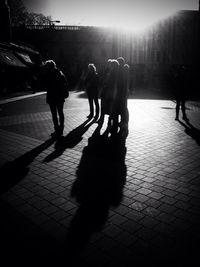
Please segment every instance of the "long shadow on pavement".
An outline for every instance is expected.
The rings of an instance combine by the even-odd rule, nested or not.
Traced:
[[[28,165],[32,163],[36,156],[37,156],[43,151],[53,144],[56,140],[52,138],[46,141],[40,145],[30,151],[26,153],[14,160],[6,163],[0,168],[1,177],[0,182],[0,195],[1,195],[17,184],[17,183],[25,177],[29,171],[29,169]]]
[[[49,162],[58,157],[62,155],[64,151],[68,148],[72,148],[76,146],[83,138],[83,135],[95,121],[96,120],[92,120],[88,119],[86,121],[74,129],[68,134],[64,137],[58,140],[55,145],[55,150],[44,159],[44,162]]]
[[[58,251],[59,246],[58,242],[44,231],[38,226],[33,223],[21,213],[17,211],[14,207],[3,201],[0,201],[0,206],[1,218],[0,223],[1,249],[1,261],[6,263],[9,266],[27,266],[31,265],[38,266],[51,266],[52,262],[54,262],[54,266],[59,266],[58,261]]]
[[[185,133],[191,137],[191,138],[195,140],[198,145],[200,146],[200,129],[197,128],[192,125],[189,121],[190,120],[186,120],[186,121],[184,124],[183,122],[179,120],[178,122],[185,128]]]
[[[109,137],[107,131],[101,135],[100,133],[101,125],[96,128],[93,134],[88,140],[88,145],[83,150],[82,156],[77,171],[77,178],[72,187],[71,196],[76,198],[79,206],[77,211],[71,222],[64,247],[64,253],[67,253],[72,262],[75,260],[82,250],[87,244],[91,237],[94,233],[102,230],[104,225],[107,220],[110,207],[116,207],[121,203],[123,196],[123,190],[126,180],[126,175],[127,169],[125,163],[126,149],[125,144],[125,140],[118,134]]]
[[[52,260],[56,260],[52,256],[57,253],[56,250],[58,246],[53,238],[51,238],[22,214],[13,207],[0,198],[0,211],[1,215],[0,226],[0,233],[2,246],[1,247],[1,259],[8,264],[13,264],[22,266],[26,266],[30,260],[32,264],[36,265],[46,263],[44,264],[52,263]],[[5,163],[0,169],[1,176],[0,183],[0,196],[2,195],[19,182],[28,174],[29,170],[28,165],[43,151],[53,144],[56,140],[51,138],[35,148],[12,161]]]

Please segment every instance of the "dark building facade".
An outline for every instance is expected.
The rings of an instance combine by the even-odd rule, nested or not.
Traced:
[[[94,27],[74,26],[53,26],[55,27],[29,25],[13,29],[13,38],[30,43],[35,46],[36,49],[40,51],[44,59],[53,58],[58,64],[70,77],[72,84],[76,82],[81,75],[83,70],[88,64],[92,62],[96,65],[100,72],[104,68],[108,58],[115,58],[119,56],[123,56],[131,67],[132,89],[139,90],[143,87],[153,90],[168,90],[168,85],[169,71],[172,64],[184,64],[188,65],[191,71],[191,75],[192,87],[197,91],[198,75],[197,71],[199,63],[199,11],[180,11],[171,16],[156,23],[140,34],[133,34],[121,31],[110,29]]]

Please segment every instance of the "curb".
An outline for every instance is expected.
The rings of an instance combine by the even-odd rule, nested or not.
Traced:
[[[46,92],[40,92],[38,93],[34,93],[26,95],[19,96],[15,97],[8,98],[3,100],[0,100],[0,105],[6,104],[12,102],[20,100],[27,98],[38,96],[44,94],[46,94]]]

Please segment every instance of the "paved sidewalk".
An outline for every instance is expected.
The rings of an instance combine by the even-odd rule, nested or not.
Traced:
[[[51,115],[45,103],[45,96],[43,95],[6,105],[13,105],[14,111],[10,111],[8,106],[0,112],[0,155],[1,177],[0,183],[1,199],[0,203],[1,213],[1,231],[4,248],[2,253],[8,261],[26,263],[25,258],[38,264],[42,260],[46,263],[56,261],[58,267],[63,259],[67,267],[78,263],[81,266],[134,266],[154,264],[154,266],[194,266],[198,259],[200,236],[200,131],[200,108],[190,105],[188,111],[189,123],[174,121],[175,105],[172,101],[158,100],[129,100],[130,123],[129,134],[125,146],[117,139],[110,139],[102,135],[106,128],[106,122],[98,133],[97,124],[90,122],[84,123],[88,112],[88,101],[71,92],[65,104],[65,139],[61,144],[52,142],[49,135],[52,130]],[[23,108],[28,108],[28,112],[23,112]]]
[[[20,100],[28,98],[37,96],[45,94],[47,92],[19,92],[15,94],[11,94],[3,97],[0,97],[0,105],[5,104],[19,100]]]

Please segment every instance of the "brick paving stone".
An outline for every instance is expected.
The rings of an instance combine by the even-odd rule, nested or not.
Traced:
[[[162,199],[163,202],[171,205],[175,204],[177,200],[171,197],[166,196],[165,195]]]
[[[110,219],[112,223],[119,226],[127,220],[127,218],[119,214],[114,214]]]
[[[150,197],[154,199],[159,200],[164,197],[164,195],[160,193],[154,192],[153,192],[149,194],[149,198]]]
[[[50,214],[50,217],[54,219],[59,222],[61,222],[59,221],[63,219],[66,218],[67,214],[65,211],[61,210],[58,208],[54,213]]]
[[[144,210],[147,206],[148,205],[142,202],[136,201],[134,203],[129,206],[134,210],[140,211]]]
[[[159,209],[153,208],[155,207],[149,207],[149,206],[143,210],[143,214],[153,217],[155,217],[160,213]]]
[[[138,189],[137,192],[143,194],[143,195],[147,195],[151,193],[152,191],[148,189],[144,188],[140,188],[142,189]]]
[[[123,197],[122,204],[128,206],[134,203],[135,202],[134,197],[134,195],[132,198],[128,197]]]
[[[155,199],[152,198],[148,200],[147,205],[150,207],[154,207],[152,208],[158,209],[159,205],[160,207],[162,203],[159,201]]]
[[[162,203],[158,208],[159,211],[165,212],[169,214],[175,213],[177,209],[175,205],[170,205],[167,203]]]
[[[142,202],[142,203],[147,201],[149,198],[147,196],[143,195],[144,191],[145,190],[142,190],[142,194],[137,194],[134,198],[136,201],[141,202]],[[149,190],[148,193],[151,193],[149,191],[151,190]],[[145,191],[146,193],[146,190]]]
[[[76,206],[72,201],[68,201],[65,203],[60,205],[60,208],[67,212],[75,208]]]
[[[144,226],[150,228],[154,228],[155,226],[159,224],[159,222],[156,218],[155,220],[152,216],[146,216],[139,222]]]
[[[182,201],[177,201],[175,204],[176,207],[184,210],[187,210],[191,208],[191,205],[189,203]]]
[[[142,228],[142,225],[140,223],[136,222],[133,221],[133,220],[129,220],[125,222],[126,223],[121,224],[121,228],[126,231],[131,233],[132,234],[133,234],[138,231],[138,230]]]
[[[116,241],[109,236],[104,235],[103,237],[97,240],[96,239],[95,246],[99,248],[103,251],[107,252],[115,247],[117,247],[117,245],[118,245]]]
[[[133,210],[131,211],[125,215],[126,217],[127,218],[136,222],[140,221],[145,215],[142,213],[136,210]]]
[[[135,234],[131,234],[125,231],[123,231],[119,233],[115,238],[116,241],[120,244],[122,244],[127,247],[134,246],[132,245],[136,243],[138,239]]]
[[[120,205],[116,210],[116,212],[122,215],[124,215],[131,211],[131,208],[129,207],[123,206],[125,205]]]
[[[172,215],[167,213],[161,212],[163,213],[161,213],[157,216],[157,220],[159,220],[165,223],[169,224],[173,224],[173,223],[175,220],[176,219],[175,216]]]
[[[103,230],[103,234],[104,233],[108,236],[112,238],[116,238],[114,237],[116,236],[122,231],[120,227],[121,226],[113,225],[115,224],[110,224]],[[124,224],[123,222],[122,224]]]
[[[145,241],[146,242],[150,241],[151,240],[157,235],[158,235],[156,232],[151,229],[150,229],[146,227],[142,228],[136,233],[136,235],[137,237]]]

